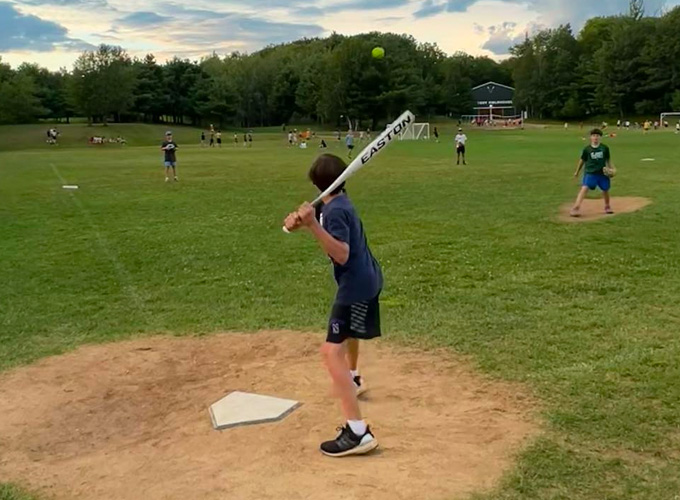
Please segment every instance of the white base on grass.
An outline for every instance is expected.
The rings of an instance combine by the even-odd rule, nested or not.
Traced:
[[[294,411],[301,404],[296,401],[255,394],[245,393],[236,391],[230,394],[210,406],[209,410],[213,426],[217,431],[237,426],[259,424],[281,420]]]

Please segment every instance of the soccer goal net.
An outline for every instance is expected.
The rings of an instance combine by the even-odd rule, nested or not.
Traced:
[[[430,123],[414,123],[398,136],[400,140],[426,140],[430,138]]]
[[[661,126],[665,126],[663,125],[670,120],[676,120],[680,121],[680,112],[665,112],[667,113],[662,113],[660,116],[660,122]]]

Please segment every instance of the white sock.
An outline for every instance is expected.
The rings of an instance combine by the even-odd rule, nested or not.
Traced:
[[[357,370],[351,370],[350,369],[352,378],[354,378],[358,376],[359,376],[359,371]]]
[[[367,430],[367,425],[364,420],[348,420],[348,424],[353,433],[358,436],[361,437],[365,435]]]

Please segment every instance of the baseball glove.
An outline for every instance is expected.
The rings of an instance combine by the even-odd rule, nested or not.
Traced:
[[[615,167],[611,166],[613,167],[604,167],[603,170],[604,175],[610,178],[611,178],[615,177],[617,172]]]

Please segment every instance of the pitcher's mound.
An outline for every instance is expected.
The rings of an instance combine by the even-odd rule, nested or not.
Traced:
[[[367,343],[361,357],[368,389],[363,408],[382,447],[370,456],[330,459],[318,453],[319,442],[335,437],[335,428],[341,421],[337,402],[329,398],[328,376],[321,365],[318,352],[323,336],[288,332],[269,332],[257,334],[227,334],[201,338],[154,338],[87,347],[0,375],[0,478],[22,484],[58,499],[179,500],[346,499],[452,499],[492,486],[512,465],[513,455],[538,428],[529,416],[529,400],[517,386],[491,381],[472,372],[466,363],[443,353],[429,353],[387,346],[383,343]],[[298,400],[303,405],[281,422],[217,431],[212,428],[208,406],[234,389]]]
[[[611,197],[611,204],[614,214],[610,215],[605,214],[604,209],[604,201],[601,199],[585,199],[581,207],[581,213],[580,217],[571,217],[569,213],[574,203],[565,203],[560,207],[559,220],[566,222],[585,222],[614,217],[618,214],[622,214],[634,212],[642,209],[652,203],[651,199],[639,197]]]

